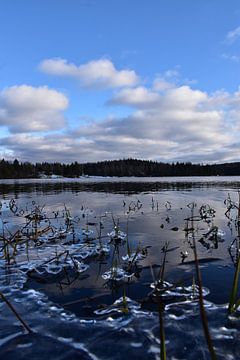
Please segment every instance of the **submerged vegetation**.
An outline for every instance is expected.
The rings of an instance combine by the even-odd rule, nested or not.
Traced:
[[[153,196],[147,204],[140,198],[120,198],[122,210],[120,215],[112,212],[96,213],[88,206],[79,205],[75,212],[66,204],[55,206],[40,204],[33,200],[25,202],[5,197],[0,203],[1,226],[0,235],[0,284],[1,312],[11,311],[28,335],[38,334],[39,328],[27,312],[22,312],[24,308],[18,305],[22,303],[21,297],[33,296],[39,306],[45,304],[41,294],[46,294],[53,303],[49,303],[47,313],[51,314],[51,308],[68,311],[63,315],[73,321],[72,312],[76,314],[83,324],[100,324],[104,321],[113,325],[116,333],[121,320],[121,332],[131,333],[133,327],[127,328],[130,321],[148,319],[148,326],[155,321],[151,314],[158,314],[158,331],[142,330],[151,344],[149,352],[154,358],[167,359],[170,355],[178,358],[201,358],[197,351],[190,356],[192,349],[184,335],[181,339],[183,355],[176,353],[170,340],[174,325],[177,329],[181,321],[197,315],[202,323],[206,346],[201,343],[202,358],[224,358],[227,353],[233,359],[229,349],[223,348],[218,334],[208,319],[212,306],[208,300],[209,290],[205,285],[201,274],[204,264],[218,259],[212,258],[212,252],[227,242],[227,248],[234,270],[232,276],[228,280],[232,285],[227,304],[223,308],[222,318],[225,323],[219,324],[220,333],[226,331],[227,326],[231,328],[238,322],[240,301],[238,285],[240,268],[240,202],[232,200],[230,193],[225,201],[225,225],[231,234],[231,238],[227,239],[225,230],[221,229],[216,218],[217,210],[207,203],[197,205],[196,201],[177,207],[172,201],[166,200],[161,202]],[[139,227],[144,225],[144,219],[150,215],[158,222],[155,243],[136,239],[131,232],[134,220],[140,216]],[[168,271],[171,266],[170,256],[174,253],[177,259],[172,280]],[[136,349],[143,346],[135,341],[130,344],[136,351],[136,358],[140,357]],[[186,269],[186,274],[181,277],[181,268]],[[97,284],[95,292],[91,287],[93,282]],[[195,324],[196,337],[197,336],[199,323]],[[11,286],[18,292],[11,294]],[[73,290],[77,294],[73,297],[69,296]],[[85,292],[88,286],[92,291]],[[219,309],[213,306],[214,312]],[[142,332],[139,327],[136,332]],[[187,309],[183,317],[183,310]]]
[[[47,176],[77,177],[89,175],[90,176],[135,176],[140,177],[149,176],[153,177],[176,176],[217,176],[240,175],[240,162],[217,164],[193,164],[190,162],[186,162],[166,163],[154,161],[132,159],[114,160],[91,163],[82,163],[74,162],[69,164],[53,163],[46,162],[33,164],[29,162],[19,162],[16,158],[13,162],[2,159],[0,162],[0,179],[29,178],[35,178]]]

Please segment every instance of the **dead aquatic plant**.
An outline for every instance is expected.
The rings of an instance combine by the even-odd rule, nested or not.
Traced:
[[[118,244],[118,245],[122,243],[122,244],[126,242],[125,241],[127,234],[122,231],[121,230],[119,224],[119,219],[116,221],[112,213],[112,219],[114,227],[113,229],[108,235],[110,238],[110,242],[108,243]]]
[[[72,218],[69,208],[68,210],[66,206],[64,203],[65,217],[65,221],[67,228],[71,226],[72,222]]]
[[[1,257],[0,258],[4,259],[7,263],[9,266],[12,260],[14,260],[17,253],[17,247],[19,243],[20,243],[22,239],[20,235],[20,231],[18,229],[14,234],[10,234],[10,238],[6,236],[3,230],[3,234],[0,239],[3,243],[3,245],[0,249],[0,252],[3,252],[3,256]]]
[[[234,202],[231,198],[230,194],[228,194],[228,196],[224,203],[227,207],[227,209],[225,213],[225,215],[230,222],[233,222],[234,220],[234,218],[232,216],[232,210],[237,210],[237,213],[235,219],[235,224],[237,227],[239,220],[240,222],[240,190],[238,190],[238,203]]]
[[[216,359],[216,356],[209,330],[207,317],[206,314],[204,306],[203,296],[202,283],[201,273],[200,271],[197,253],[196,247],[196,243],[194,235],[193,236],[193,248],[195,263],[196,273],[197,283],[199,291],[199,301],[200,313],[205,336],[208,347],[210,354],[212,360]]]
[[[133,201],[133,200],[129,203],[127,212],[126,213],[127,215],[136,213],[138,211],[142,208],[143,204],[142,203],[138,198],[136,201]],[[126,202],[124,201],[123,200],[124,214],[125,212]]]
[[[17,311],[5,296],[1,291],[0,293],[0,298],[5,302],[8,307],[19,321],[21,323],[28,333],[32,333],[32,331],[25,321],[22,318]]]
[[[240,269],[240,252],[239,250],[240,246],[239,241],[240,243],[240,192],[238,189],[238,203],[232,200],[229,193],[228,196],[224,203],[227,207],[225,215],[229,221],[228,225],[232,231],[235,228],[237,235],[230,245],[228,249],[231,259],[235,265],[235,269],[232,287],[229,299],[228,310],[228,314],[234,313],[240,305],[240,298],[238,298],[238,288]],[[234,209],[236,213],[235,217],[231,214]],[[233,224],[233,227],[230,225]]]
[[[129,309],[126,295],[126,289],[124,285],[123,289],[122,306],[120,307],[120,311],[124,314],[125,314],[129,313]]]
[[[162,301],[161,295],[158,295],[157,300],[158,298],[158,313],[159,317],[160,335],[160,352],[161,360],[165,360],[167,359],[166,350],[165,333],[164,324],[163,311],[164,313],[164,305]],[[166,259],[166,251],[164,252],[164,256],[161,274],[161,281],[163,281],[164,272]]]
[[[161,289],[163,289],[164,276],[166,261],[167,250],[170,242],[166,242],[163,248],[163,252],[164,254],[161,268],[158,275],[157,280],[155,278],[152,267],[151,266],[152,275],[155,286],[155,287],[154,291],[156,296],[158,307],[159,324],[159,328],[160,334],[159,333],[160,341],[160,358],[161,360],[165,360],[167,359],[166,346],[165,335],[164,322],[164,318],[163,314],[164,310],[164,304],[162,300]]]
[[[240,298],[236,297],[238,296],[238,286],[240,270],[240,256],[238,256],[238,258],[234,275],[233,283],[229,301],[228,309],[228,313],[231,314],[235,311],[237,310],[237,309],[240,305]]]
[[[13,215],[23,219],[23,223],[19,225],[20,227],[15,233],[11,233],[7,226],[7,222],[2,220],[2,233],[0,237],[1,246],[0,251],[2,254],[1,258],[6,260],[9,265],[14,261],[18,253],[18,247],[23,245],[26,247],[27,255],[28,257],[28,249],[31,241],[36,246],[41,246],[44,242],[44,235],[48,241],[55,241],[66,236],[68,230],[61,231],[61,228],[57,229],[52,224],[51,219],[44,211],[45,205],[41,207],[32,202],[33,207],[30,211],[26,208],[25,210],[19,208],[13,199],[10,204],[9,208]],[[65,217],[67,229],[72,225],[70,211],[64,206],[65,212],[63,217]],[[55,215],[54,219],[56,219]]]
[[[234,276],[231,293],[230,296],[228,308],[228,313],[231,314],[240,306],[240,298],[238,298],[238,288],[240,269],[240,254],[239,250],[240,232],[240,192],[238,192],[239,197],[238,201],[239,201],[237,208],[238,209],[237,218],[236,224],[237,236],[234,241],[236,242],[236,247],[237,253],[236,258],[237,258],[235,266],[236,266],[234,274]],[[229,249],[229,252],[231,256],[231,248],[233,244],[234,243],[232,243]]]
[[[194,255],[196,274],[198,288],[199,296],[199,302],[200,314],[203,328],[205,337],[208,347],[211,359],[213,360],[217,359],[215,351],[212,342],[211,336],[209,331],[208,322],[204,306],[203,293],[202,279],[200,270],[199,266],[199,262],[197,254],[196,242],[195,238],[194,219],[194,209],[197,205],[194,202],[188,205],[191,211],[191,225],[192,229],[193,229],[191,233],[192,237],[192,247]]]
[[[7,264],[11,265],[11,262],[14,262],[16,255],[17,257],[18,250],[18,246],[20,245],[24,245],[26,246],[26,250],[28,250],[29,242],[32,241],[34,242],[36,246],[41,245],[41,241],[39,239],[41,236],[50,233],[54,234],[55,230],[50,226],[46,226],[46,227],[42,229],[35,227],[35,231],[27,231],[25,234],[25,225],[23,228],[19,229],[14,233],[13,234],[9,232],[7,236],[3,231],[3,235],[0,238],[3,244],[0,250],[3,254],[2,258],[6,260]]]
[[[129,237],[129,222],[130,214],[128,214],[126,224],[126,244],[127,256],[123,256],[122,259],[126,261],[128,261],[128,270],[130,271],[134,266],[138,262],[139,258],[141,259],[145,258],[148,254],[148,250],[147,249],[151,246],[142,247],[140,243],[140,241],[135,251],[133,250],[130,244]]]
[[[79,279],[80,275],[80,273],[76,272],[75,271],[74,275],[70,274],[67,268],[65,267],[63,267],[63,270],[64,278],[59,280],[57,284],[57,286],[60,290],[62,294],[64,294],[64,290],[71,286],[72,285]]]

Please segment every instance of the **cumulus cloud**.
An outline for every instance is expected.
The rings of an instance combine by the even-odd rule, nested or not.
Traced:
[[[211,94],[198,90],[194,90],[187,86],[174,87],[166,90],[163,95],[146,88],[126,89],[121,91],[111,100],[113,104],[130,105],[137,109],[129,117],[107,119],[101,122],[93,122],[72,133],[72,137],[83,137],[94,142],[95,148],[108,150],[110,157],[113,153],[117,158],[129,156],[150,159],[169,161],[222,161],[229,159],[231,146],[238,143],[236,128],[238,121],[237,116],[239,104],[239,91],[230,94],[222,90]]]
[[[140,107],[153,106],[158,103],[158,102],[160,98],[158,94],[152,91],[150,91],[146,88],[141,86],[141,87],[132,88],[128,88],[124,89],[119,92],[111,99],[108,102],[109,105],[126,105],[135,107]]]
[[[91,139],[77,138],[67,135],[56,134],[53,136],[50,134],[38,136],[39,135],[21,134],[14,134],[1,139],[1,145],[3,149],[11,149],[11,153],[6,157],[13,159],[17,158],[26,161],[33,162],[35,161],[64,162],[68,163],[74,161],[94,161],[97,159],[103,159],[109,156],[108,151],[99,149]]]
[[[58,120],[58,115],[62,119],[62,112],[66,109],[68,102],[65,96],[57,91],[46,88],[14,87],[6,89],[0,93],[0,124],[10,126],[11,134],[1,138],[2,149],[12,157],[17,157],[22,160],[35,161],[57,161],[66,162],[77,161],[81,162],[132,157],[162,161],[179,161],[208,162],[233,161],[239,159],[239,141],[238,136],[240,129],[240,90],[230,93],[222,89],[210,94],[198,89],[194,89],[187,85],[181,85],[173,82],[163,77],[158,76],[151,87],[144,86],[126,87],[115,91],[107,104],[112,106],[111,113],[115,105],[131,107],[128,116],[121,117],[117,115],[100,120],[95,121],[91,118],[72,130],[66,128],[60,133],[52,135],[51,131],[58,127],[62,120]],[[42,131],[43,127],[47,131],[39,136],[36,131]],[[49,119],[49,115],[55,115],[55,122]],[[163,86],[159,81],[166,82]]]
[[[231,43],[237,40],[240,36],[240,26],[238,27],[233,30],[228,32],[226,38],[227,42]]]
[[[165,94],[164,99],[164,106],[171,107],[174,105],[175,108],[187,110],[188,109],[195,109],[199,106],[205,101],[207,100],[207,95],[206,93],[199,90],[194,90],[189,87],[190,86],[185,85],[183,86],[182,86],[171,89]]]
[[[87,87],[102,88],[111,88],[127,86],[133,86],[137,84],[139,80],[137,74],[132,70],[117,70],[114,65],[111,61],[107,59],[103,59],[95,60],[89,62],[78,66],[72,63],[67,62],[67,60],[59,58],[54,59],[47,59],[43,60],[39,66],[40,70],[48,74],[53,75],[71,77],[75,78],[79,80],[83,86]]]
[[[158,92],[150,90],[144,87],[131,88],[122,90],[113,96],[113,98],[109,100],[108,104],[121,105],[126,105],[141,108],[151,107],[152,108],[172,108],[172,104],[176,108],[182,108],[185,110],[190,107],[194,107],[207,99],[207,95],[203,92],[198,90],[193,90],[188,86],[177,86],[167,88],[164,94],[159,94]]]
[[[27,85],[21,85],[19,86],[14,86],[6,88],[0,92],[0,125],[7,126],[10,132],[16,133],[17,132],[34,132],[56,130],[63,128],[65,125],[65,120],[62,112],[68,107],[68,100],[66,96],[60,92],[49,88],[45,86],[41,87],[34,87]]]
[[[153,89],[156,91],[164,91],[172,88],[175,87],[175,84],[172,82],[167,81],[164,77],[158,77],[154,80],[153,85]]]
[[[5,147],[10,149],[22,159],[29,159],[29,149],[35,148],[31,152],[31,158],[36,160],[43,159],[50,161],[95,161],[128,157],[142,158],[163,161],[189,161],[198,162],[227,161],[236,159],[238,139],[237,135],[239,119],[238,110],[240,102],[240,95],[238,91],[232,95],[222,90],[212,94],[208,94],[199,90],[193,90],[187,85],[166,90],[163,95],[146,88],[127,89],[129,95],[124,97],[121,90],[121,104],[126,103],[136,108],[130,115],[122,118],[115,117],[104,119],[100,121],[92,121],[72,131],[67,131],[63,134],[53,137],[49,135],[33,137],[25,134],[16,134],[1,140]]]

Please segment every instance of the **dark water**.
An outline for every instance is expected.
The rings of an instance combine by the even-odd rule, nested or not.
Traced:
[[[134,359],[159,358],[160,351],[158,305],[152,284],[159,279],[167,246],[164,279],[169,290],[163,291],[164,315],[167,355],[170,359],[209,359],[208,352],[202,329],[198,306],[194,256],[192,246],[195,238],[204,289],[205,304],[211,334],[218,358],[239,359],[237,349],[240,343],[238,312],[228,317],[227,307],[234,277],[238,238],[236,223],[237,209],[232,206],[231,212],[225,214],[228,204],[238,204],[238,192],[240,178],[162,178],[96,179],[36,181],[0,181],[1,207],[0,235],[10,238],[26,225],[26,217],[38,208],[43,218],[36,224],[32,221],[28,227],[28,232],[35,231],[35,224],[39,232],[50,225],[53,229],[26,243],[24,236],[15,248],[16,252],[8,265],[3,258],[0,262],[0,290],[34,331],[30,336],[24,333],[22,326],[4,303],[0,303],[0,317],[2,324],[0,332],[0,358],[26,359],[29,355],[35,359],[76,359],[80,358],[121,359],[127,356]],[[15,201],[13,211],[9,208],[11,198]],[[194,221],[186,221],[192,214]],[[112,235],[121,234],[118,240]],[[59,231],[66,232],[59,238]]]

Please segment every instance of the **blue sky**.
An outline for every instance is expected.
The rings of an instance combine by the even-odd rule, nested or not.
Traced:
[[[0,156],[9,159],[17,158],[22,161],[45,161],[80,162],[133,157],[163,161],[218,162],[239,161],[240,102],[239,79],[240,55],[240,5],[238,1],[203,0],[198,2],[187,0],[45,0],[38,1],[27,0],[0,0]]]

